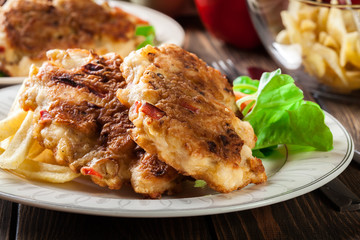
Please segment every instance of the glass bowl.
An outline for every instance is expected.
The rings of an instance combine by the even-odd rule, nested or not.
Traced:
[[[301,85],[326,94],[343,95],[360,98],[360,5],[346,5],[322,3],[315,1],[293,0],[247,0],[249,10],[253,23],[262,42],[268,52],[281,68],[287,73],[292,74]]]

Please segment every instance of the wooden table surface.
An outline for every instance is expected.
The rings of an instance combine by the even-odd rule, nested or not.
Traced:
[[[298,239],[360,239],[360,211],[350,212],[339,212],[329,199],[319,190],[315,190],[307,194],[276,204],[249,210],[223,214],[193,217],[167,218],[133,218],[107,217],[77,214],[47,210],[7,201],[0,199],[0,239],[50,239],[157,239]],[[230,58],[242,73],[247,74],[249,67],[258,67],[272,71],[278,67],[267,54],[263,48],[247,51],[240,50],[225,44],[209,35],[196,17],[182,17],[179,21],[186,31],[185,49],[196,54],[205,61],[209,63],[216,60]],[[319,104],[341,122],[352,136],[357,149],[360,149],[360,104],[348,104],[323,98],[319,98]],[[344,183],[356,194],[360,197],[360,166],[352,161],[348,167],[338,178]],[[303,89],[307,98],[312,99],[311,94]]]

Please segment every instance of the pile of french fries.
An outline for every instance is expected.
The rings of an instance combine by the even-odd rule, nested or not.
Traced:
[[[301,46],[303,63],[305,70],[316,78],[322,83],[340,92],[349,92],[353,90],[360,89],[360,35],[354,20],[355,14],[360,14],[360,10],[348,9],[341,9],[337,7],[320,7],[292,0],[289,3],[288,10],[281,12],[282,21],[285,28],[279,32],[276,38],[277,42],[283,44],[297,44]],[[336,1],[331,2],[336,4]]]
[[[30,111],[26,112],[19,107],[15,105],[15,107],[6,118],[0,121],[0,168],[7,170],[27,179],[43,181],[55,183],[62,183],[70,181],[79,176],[80,174],[73,172],[69,167],[59,165],[54,158],[53,152],[48,149],[43,148],[33,136],[34,124],[34,113]]]

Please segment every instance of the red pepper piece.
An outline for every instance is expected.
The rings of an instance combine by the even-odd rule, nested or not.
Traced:
[[[136,101],[134,105],[134,109],[132,110],[136,113],[139,113],[139,108],[141,107],[141,103],[138,101]]]
[[[49,112],[45,110],[41,110],[40,113],[40,121],[43,122],[48,122],[52,121],[52,117]]]
[[[158,120],[164,116],[165,114],[165,112],[156,107],[151,104],[146,102],[141,106],[140,110],[147,115],[152,118]]]
[[[81,174],[86,175],[90,175],[95,176],[101,178],[103,178],[103,176],[92,168],[93,167],[84,167],[82,168],[81,169]]]
[[[186,102],[181,102],[180,105],[185,108],[191,111],[191,112],[195,112],[194,113],[198,111],[199,109],[196,107]]]

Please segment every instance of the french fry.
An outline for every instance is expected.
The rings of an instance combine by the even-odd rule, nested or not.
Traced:
[[[336,50],[340,49],[339,48],[339,44],[336,42],[334,38],[329,35],[327,35],[324,40],[323,45],[327,47],[332,48]]]
[[[300,22],[300,30],[303,31],[315,31],[316,29],[316,23],[313,21],[309,19],[305,19],[301,21]]]
[[[14,101],[8,117],[0,121],[0,167],[28,179],[43,181],[54,183],[62,183],[70,181],[82,174],[73,172],[69,167],[58,164],[54,156],[52,151],[41,146],[33,137],[33,112],[27,112],[22,110],[18,102],[19,101]],[[19,91],[16,100],[19,96],[24,90],[24,84]]]
[[[22,110],[12,113],[11,115],[4,119],[0,121],[0,141],[2,141],[7,138],[15,134],[21,125],[25,118],[27,114],[27,112],[26,112]]]
[[[11,171],[24,177],[28,179],[34,180],[43,181],[54,183],[62,183],[69,182],[81,175],[72,171],[69,167],[50,164],[31,160],[32,159],[25,159],[16,169],[12,169]]]
[[[304,59],[304,66],[309,73],[313,75],[321,78],[322,77],[325,75],[326,67],[325,61],[321,55],[314,53],[310,54],[308,54]]]
[[[7,169],[14,169],[18,167],[25,159],[34,140],[32,135],[33,127],[33,112],[28,112],[25,119],[7,147],[5,151],[1,154],[0,159],[0,167]]]
[[[283,30],[281,31],[280,31],[276,37],[276,42],[283,44],[289,44],[291,43],[289,38],[289,34],[288,34],[287,30]]]
[[[14,136],[11,136],[9,137],[4,140],[0,142],[0,147],[5,151],[9,145],[13,137]]]
[[[331,36],[325,32],[320,32],[319,35],[319,40],[318,38],[319,43],[327,47],[333,48],[333,49],[337,50],[339,49],[339,45],[332,36]]]
[[[360,68],[360,53],[358,48],[359,44],[360,36],[358,32],[353,32],[345,35],[343,39],[343,43],[341,47],[340,54],[340,62],[341,66],[345,66],[348,63],[350,63],[359,68]]]
[[[331,19],[331,21],[327,21],[327,33],[333,37],[337,42],[339,44],[341,44],[343,39],[343,37],[346,33],[346,29],[344,21],[342,17],[342,11],[339,9],[335,8],[331,8],[329,12],[328,19]]]
[[[342,9],[335,7],[316,7],[297,1],[289,1],[288,10],[280,12],[284,28],[277,34],[276,41],[281,44],[300,45],[303,59],[303,64],[305,71],[314,76],[322,83],[331,87],[337,91],[345,93],[353,90],[360,89],[360,38],[354,18],[354,13],[360,14],[360,10],[350,9]]]
[[[45,149],[45,148],[40,145],[38,141],[34,141],[31,146],[29,151],[27,155],[28,158],[33,159],[34,159],[42,153]]]
[[[352,11],[342,11],[342,13],[346,29],[347,32],[353,32],[357,31],[357,27],[355,22],[354,19],[354,15],[356,10]]]
[[[340,61],[337,52],[330,48],[324,46],[318,43],[315,43],[312,48],[312,51],[315,53],[319,54],[327,63],[331,69],[335,72],[339,79],[343,82],[344,86],[347,86],[348,84],[346,80],[346,77],[343,70],[340,65]]]
[[[287,12],[289,12],[290,15],[297,17],[297,14],[303,6],[303,4],[297,1],[289,1],[289,4]]]
[[[32,159],[34,160],[34,161],[46,163],[51,164],[57,165],[61,165],[56,160],[52,151],[48,149],[44,149],[39,155]]]
[[[292,44],[293,43],[300,43],[301,39],[300,33],[297,21],[286,11],[282,11],[281,13],[281,17],[284,25],[288,32],[289,38]]]
[[[316,20],[318,13],[318,8],[311,7],[303,4],[301,4],[301,6],[297,14],[298,18],[298,20],[305,19],[313,21]]]
[[[327,8],[320,8],[318,13],[317,20],[317,24],[318,32],[325,31],[326,31],[327,22],[329,11],[329,9]]]
[[[312,46],[316,41],[316,36],[314,32],[310,31],[306,31],[301,33],[301,41],[300,43],[302,47],[304,55],[305,54],[307,54],[311,48]]]

